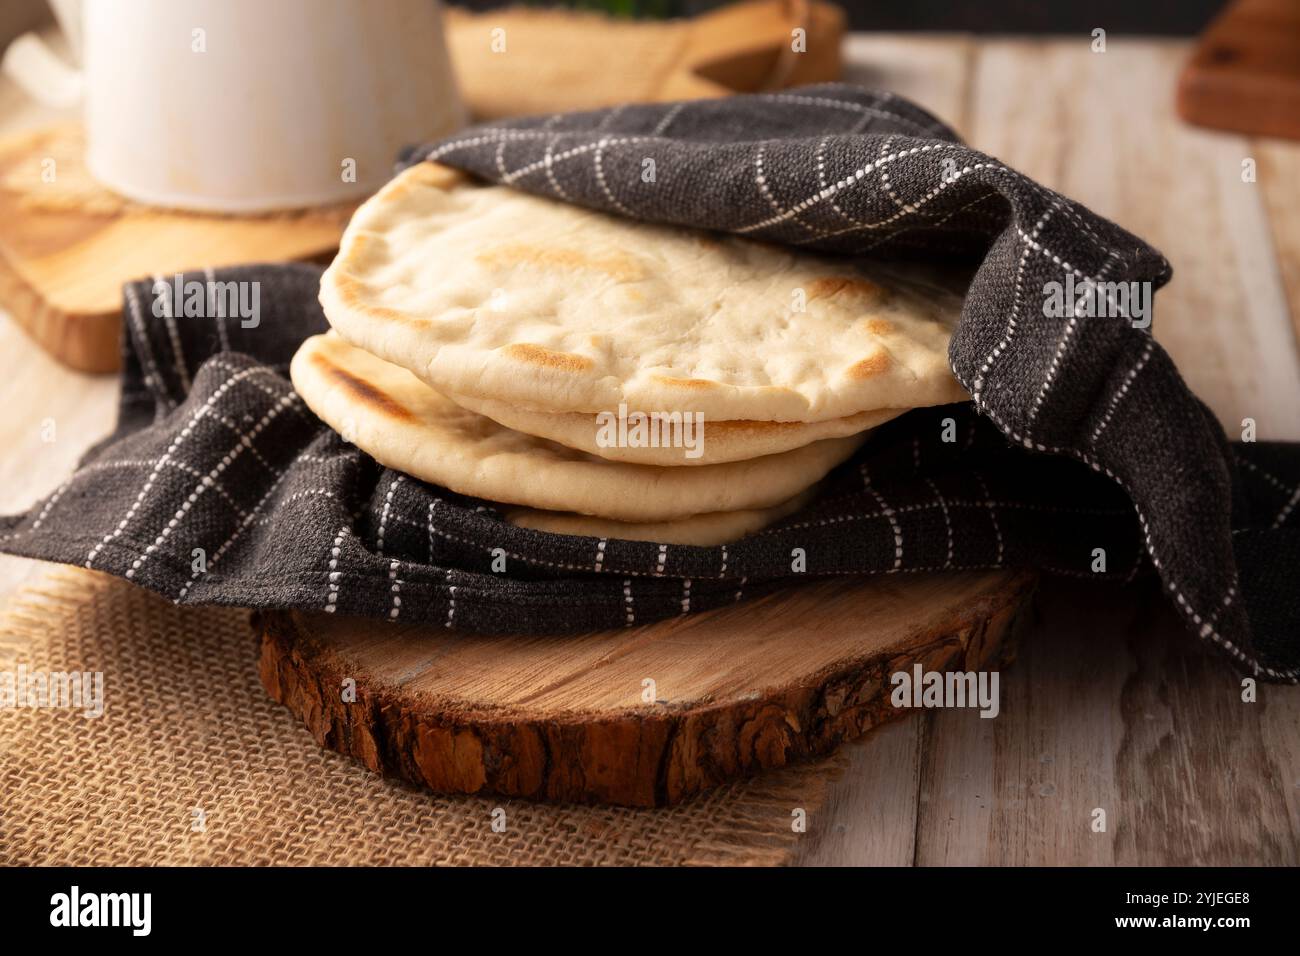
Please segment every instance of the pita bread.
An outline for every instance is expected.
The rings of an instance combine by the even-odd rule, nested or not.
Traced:
[[[356,211],[341,241],[340,252],[321,278],[320,301],[333,328],[352,344],[404,367],[443,393],[518,404],[541,410],[594,414],[619,408],[703,413],[707,420],[822,422],[883,408],[913,408],[967,399],[948,367],[946,351],[961,299],[931,287],[879,282],[849,262],[740,238],[632,221],[497,185],[481,185],[445,167],[423,162],[404,171]]]
[[[660,447],[611,444],[602,438],[609,428],[599,417],[581,413],[547,413],[496,400],[448,395],[459,405],[493,420],[506,427],[548,439],[607,460],[661,466],[704,465],[740,461],[791,450],[818,440],[860,434],[907,411],[903,409],[884,409],[816,423],[751,421],[743,420],[703,422],[697,457],[689,457],[688,450],[679,445],[661,443]]]
[[[708,512],[766,508],[781,504],[821,479],[831,468],[850,457],[864,439],[858,436],[823,440],[786,453],[746,461],[689,468],[665,468],[609,462],[544,439],[511,430],[457,405],[407,372],[329,334],[306,339],[292,360],[290,374],[296,390],[320,418],[382,464],[462,494],[551,511],[567,511],[636,523],[673,520]]]
[[[584,515],[519,508],[507,509],[504,514],[507,521],[517,526],[554,533],[580,536],[708,547],[730,543],[755,532],[799,510],[815,495],[809,490],[779,505],[770,508],[708,513],[665,522],[641,523],[621,522]]]

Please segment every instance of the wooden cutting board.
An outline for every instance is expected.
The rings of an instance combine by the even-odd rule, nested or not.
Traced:
[[[321,614],[266,612],[253,618],[261,637],[260,674],[267,692],[300,718],[322,746],[350,755],[371,769],[440,791],[639,806],[667,805],[744,775],[825,753],[886,720],[912,711],[892,706],[890,675],[921,663],[927,671],[995,669],[1008,651],[1037,584],[1034,573],[992,571],[834,579],[798,587],[734,606],[625,630],[555,637],[486,637],[434,627],[420,628]]]
[[[449,8],[446,20],[448,46],[462,95],[477,119],[590,109],[625,103],[715,97],[839,79],[846,18],[840,7],[816,0],[752,0],[731,4],[695,17],[661,21],[618,19],[598,13],[516,7],[473,13]]]
[[[349,204],[295,212],[250,216],[195,214],[146,206],[123,198],[96,183],[84,168],[81,129],[75,123],[29,132],[0,141],[0,304],[43,348],[76,370],[105,373],[118,368],[122,283],[145,276],[241,263],[329,258],[355,205]]]
[[[1235,0],[1207,29],[1179,80],[1177,103],[1180,116],[1195,124],[1250,134],[1300,139],[1300,3],[1295,0]]]

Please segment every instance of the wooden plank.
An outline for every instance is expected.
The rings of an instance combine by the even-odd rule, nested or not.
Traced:
[[[1261,686],[1259,703],[1242,703],[1240,678],[1206,647],[1189,639],[1175,614],[1162,603],[1151,582],[1127,590],[1055,580],[1039,590],[1043,620],[1037,640],[1022,643],[1019,661],[1003,674],[1002,715],[985,729],[971,713],[936,711],[925,757],[917,861],[929,865],[1208,865],[1295,864],[1300,858],[1296,789],[1300,770],[1296,731],[1300,700],[1290,687]],[[1094,811],[1105,810],[1105,832],[1093,830]]]
[[[844,81],[873,89],[885,90],[910,99],[937,116],[964,137],[969,129],[971,105],[969,99],[970,80],[978,52],[978,43],[968,35],[960,34],[903,35],[854,33],[844,43]]]
[[[0,305],[0,381],[4,381],[8,412],[0,422],[0,445],[6,452],[0,459],[0,513],[13,513],[24,509],[44,495],[54,490],[67,476],[86,449],[110,431],[115,418],[117,386],[115,379],[88,376],[72,372],[38,348]],[[7,136],[73,118],[75,111],[58,111],[36,104],[7,77],[0,75],[0,134]],[[47,564],[0,554],[0,604],[21,585],[44,574]],[[55,442],[43,442],[41,423],[47,417],[55,421]]]
[[[1300,695],[1285,687],[1262,687],[1260,691],[1259,718],[1261,744],[1276,786],[1283,796],[1293,835],[1300,829],[1300,733],[1296,732],[1300,724]]]
[[[1252,417],[1258,424],[1258,439],[1300,440],[1300,365],[1278,250],[1273,241],[1263,187],[1256,182],[1242,182],[1243,160],[1252,159],[1253,145],[1232,135],[1203,134],[1214,141],[1204,146],[1217,178],[1218,213],[1226,241],[1225,258],[1234,264],[1237,281],[1232,298],[1224,302],[1218,289],[1210,302],[1188,301],[1188,308],[1226,309],[1200,336],[1192,329],[1194,310],[1180,326],[1180,342],[1187,342],[1178,359],[1181,368],[1197,371],[1201,366],[1199,356],[1213,347],[1224,359],[1209,389],[1196,389],[1218,415],[1230,438],[1241,438],[1243,418]]]
[[[1133,668],[1119,635],[1135,612],[1116,599],[1118,588],[1099,593],[1081,585],[1050,582],[1040,602],[1041,621],[1025,635],[1015,664],[1001,672],[1001,711],[997,719],[982,719],[970,711],[935,711],[924,761],[916,862],[923,865],[1013,865],[1104,864],[1113,862],[1113,820],[1118,813],[1113,758],[1120,739],[1120,709],[1116,692]],[[1111,830],[1106,835],[1091,832],[1090,814],[1097,807],[1106,810]]]
[[[1257,180],[1268,220],[1281,278],[1287,301],[1294,339],[1300,341],[1300,144],[1271,140],[1252,140],[1250,151],[1252,157],[1257,159]]]
[[[0,513],[10,514],[23,510],[53,490],[73,471],[75,464],[87,449],[111,431],[116,417],[117,382],[114,378],[75,373],[38,348],[9,316],[0,311],[0,381],[4,382],[6,412],[0,425],[0,505]],[[0,602],[21,584],[33,579],[49,567],[45,564],[0,554]]]
[[[1073,40],[990,42],[982,47],[976,79],[974,144],[1122,225],[1160,248],[1175,268],[1173,281],[1156,296],[1155,337],[1170,352],[1191,387],[1211,406],[1230,433],[1240,434],[1242,418],[1255,418],[1260,438],[1300,438],[1300,372],[1283,287],[1258,185],[1241,182],[1242,160],[1252,153],[1244,138],[1190,128],[1173,115],[1169,90],[1187,48],[1185,42],[1111,40],[1105,53],[1091,53],[1088,36]]]
[[[790,862],[794,866],[910,866],[914,861],[917,824],[917,800],[926,716],[915,713],[877,728],[864,738],[841,749],[842,771],[830,780],[826,800]]]
[[[1172,610],[1162,604],[1148,603],[1122,635],[1135,666],[1119,697],[1124,731],[1114,755],[1118,811],[1111,816],[1117,863],[1124,865],[1294,865],[1300,861],[1300,817],[1295,814],[1295,782],[1300,770],[1295,757],[1300,700],[1292,687],[1262,684],[1256,704],[1242,701],[1242,679],[1204,645],[1188,640]]]
[[[1284,688],[1265,688],[1266,704],[1243,709],[1232,669],[1188,635],[1154,591],[1124,595],[1076,584],[1047,586],[1042,625],[1026,634],[1019,662],[1005,674],[1002,717],[986,722],[958,712],[935,713],[924,760],[917,863],[1039,864],[1296,862],[1296,754],[1300,747],[1295,695]],[[974,80],[973,143],[1150,240],[1171,259],[1176,279],[1157,297],[1156,337],[1176,359],[1187,380],[1228,425],[1255,416],[1262,437],[1297,437],[1300,376],[1262,190],[1240,179],[1245,140],[1186,128],[1174,117],[1169,96],[1186,44],[1110,40],[1107,53],[1092,53],[1087,36],[1069,40],[988,42],[981,48]],[[1107,831],[1092,832],[1091,812],[1106,809]]]

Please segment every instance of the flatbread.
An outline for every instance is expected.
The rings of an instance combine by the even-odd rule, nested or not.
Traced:
[[[333,329],[360,348],[404,367],[444,393],[520,404],[545,411],[596,413],[618,409],[701,412],[711,420],[821,422],[882,408],[913,408],[967,399],[945,357],[961,299],[933,288],[878,281],[847,260],[798,252],[780,246],[694,230],[641,223],[495,185],[481,185],[448,168],[423,162],[407,169],[360,207],[343,236],[339,253],[322,277],[320,300]]]
[[[786,453],[739,462],[690,468],[670,468],[609,462],[541,438],[514,431],[460,407],[401,368],[327,334],[306,339],[291,363],[291,381],[308,406],[326,423],[384,465],[466,495],[551,511],[567,511],[630,522],[668,521],[708,512],[763,508],[781,504],[820,480],[831,468],[850,457],[864,439],[858,436],[823,440]]]
[[[699,440],[691,445],[662,441],[659,446],[630,443],[610,443],[608,439],[619,424],[584,413],[548,413],[501,401],[448,394],[455,403],[513,429],[536,435],[607,460],[669,467],[714,464],[739,461],[792,450],[818,440],[860,434],[907,411],[903,409],[881,409],[823,422],[705,421],[698,430]],[[656,426],[664,440],[678,434],[670,423]],[[630,412],[624,422],[636,423]]]
[[[504,514],[507,521],[517,526],[559,534],[707,547],[727,544],[754,533],[799,510],[815,495],[810,489],[779,505],[769,508],[707,513],[665,522],[632,523],[616,521],[585,515],[520,508],[507,509]]]

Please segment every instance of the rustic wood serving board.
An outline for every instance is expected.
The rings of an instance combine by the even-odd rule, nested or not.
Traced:
[[[838,579],[797,587],[743,604],[626,630],[553,637],[491,637],[320,614],[273,612],[254,617],[262,641],[260,672],[266,690],[302,720],[320,744],[356,758],[371,769],[443,792],[485,792],[536,799],[642,806],[666,805],[744,775],[823,753],[908,710],[892,706],[890,675],[920,662],[927,670],[976,670],[997,667],[1028,607],[1037,580],[1033,573],[996,571]],[[345,700],[349,680],[356,682],[353,697]]]
[[[1300,4],[1293,0],[1236,0],[1208,27],[1181,76],[1178,91],[1178,111],[1186,120],[1200,125],[1258,135],[1300,139]]]
[[[331,255],[355,205],[346,204],[294,212],[249,216],[196,214],[141,205],[101,187],[84,169],[80,126],[67,124],[12,136],[0,142],[0,305],[47,351],[75,370],[106,373],[118,367],[122,283],[145,276],[249,262],[319,259]]]
[[[840,79],[840,48],[847,18],[838,6],[818,0],[751,0],[722,7],[694,17],[663,21],[616,19],[599,13],[517,7],[477,13],[447,9],[447,43],[462,95],[476,119],[598,108],[623,103],[714,97]],[[796,50],[795,30],[803,31],[801,48]]]

